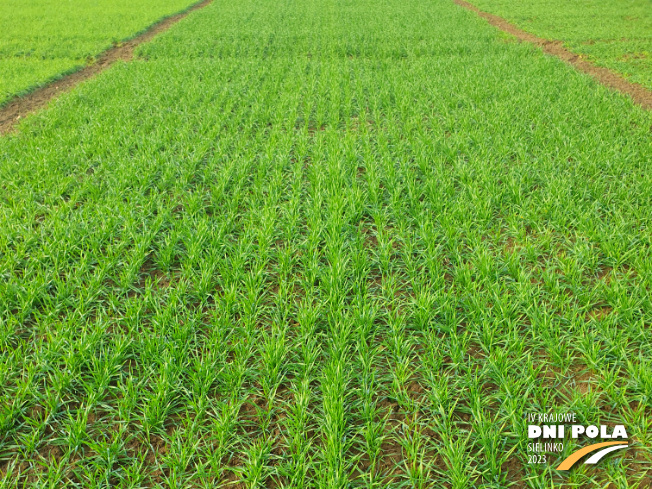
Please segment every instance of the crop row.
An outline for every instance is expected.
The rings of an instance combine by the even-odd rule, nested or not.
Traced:
[[[514,43],[451,2],[313,0],[228,2],[223,0],[193,14],[141,50],[142,59],[117,65],[22,124],[18,133],[0,140],[0,443],[0,486],[161,487],[350,487],[488,487],[613,484],[622,489],[648,483],[652,386],[651,347],[650,114],[534,48]],[[529,412],[576,412],[581,422],[626,424],[634,447],[595,468],[582,465],[568,474],[553,474],[549,466],[527,465],[525,414]]]

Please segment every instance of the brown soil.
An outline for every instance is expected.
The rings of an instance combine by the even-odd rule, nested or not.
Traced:
[[[62,93],[68,91],[78,84],[105,70],[118,61],[128,61],[132,59],[135,48],[141,44],[150,40],[158,34],[168,29],[193,11],[203,8],[210,4],[213,0],[202,0],[179,13],[165,18],[149,27],[145,32],[100,54],[94,62],[77,71],[45,85],[24,96],[18,96],[9,101],[4,107],[0,108],[0,135],[10,132],[20,120],[29,114],[43,108],[53,99]]]
[[[492,25],[514,36],[522,41],[526,41],[541,47],[545,53],[556,56],[581,71],[590,75],[599,82],[608,87],[617,90],[630,96],[634,102],[649,110],[652,109],[652,91],[639,84],[630,82],[621,75],[606,68],[600,67],[583,59],[578,55],[566,49],[561,41],[544,39],[522,30],[500,17],[483,11],[465,0],[452,0],[457,4],[477,14],[488,21]]]

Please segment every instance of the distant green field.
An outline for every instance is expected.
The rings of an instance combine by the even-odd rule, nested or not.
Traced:
[[[96,55],[116,42],[129,38],[161,18],[177,12],[197,2],[194,0],[21,0],[3,0],[0,4],[0,105],[13,95],[20,93],[85,64],[88,58]]]
[[[514,23],[525,30],[547,39],[562,40],[569,49],[600,65],[624,74],[630,80],[652,89],[652,1],[647,0],[469,0],[483,10],[500,16]]]
[[[447,0],[215,0],[139,49],[141,57],[113,67],[22,122],[15,133],[0,140],[0,488],[465,489],[650,488],[652,429],[652,114],[528,43],[513,43],[479,17]],[[526,434],[527,413],[575,413],[580,423],[625,424],[632,446],[595,466],[580,464],[570,472],[554,472],[555,464],[589,439],[570,441],[544,464],[530,463]]]

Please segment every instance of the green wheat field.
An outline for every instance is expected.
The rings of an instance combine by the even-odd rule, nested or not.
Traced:
[[[78,69],[94,59],[101,51],[132,37],[163,16],[168,16],[189,6],[192,0],[3,0],[0,4],[0,107],[17,94],[21,94]]]
[[[216,0],[141,47],[132,63],[121,62],[24,120],[15,132],[0,138],[0,488],[485,488],[551,488],[644,489],[652,486],[652,114],[533,46],[517,42],[450,0]],[[631,446],[594,466],[580,464],[566,473],[553,468],[580,445],[569,443],[545,464],[528,464],[527,413],[574,412],[583,424],[625,424]],[[0,93],[17,93],[30,85],[22,79]]]

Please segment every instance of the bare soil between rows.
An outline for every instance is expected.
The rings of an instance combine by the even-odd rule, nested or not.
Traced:
[[[652,91],[639,84],[628,81],[621,75],[606,68],[600,67],[583,59],[578,55],[566,49],[561,41],[544,39],[521,29],[501,17],[483,11],[474,5],[464,0],[453,0],[456,4],[473,12],[486,20],[492,25],[522,41],[528,42],[541,47],[545,53],[556,56],[581,71],[591,76],[603,85],[629,95],[635,103],[648,110],[652,109]]]
[[[86,66],[81,69],[54,81],[46,84],[23,96],[18,96],[9,101],[4,107],[0,108],[0,135],[10,132],[22,118],[44,107],[52,100],[62,93],[74,88],[75,86],[105,70],[118,61],[128,61],[132,59],[134,51],[139,45],[150,40],[160,33],[167,30],[192,12],[205,7],[214,0],[202,0],[183,11],[165,18],[152,25],[143,33],[109,49],[100,54],[92,64]]]

